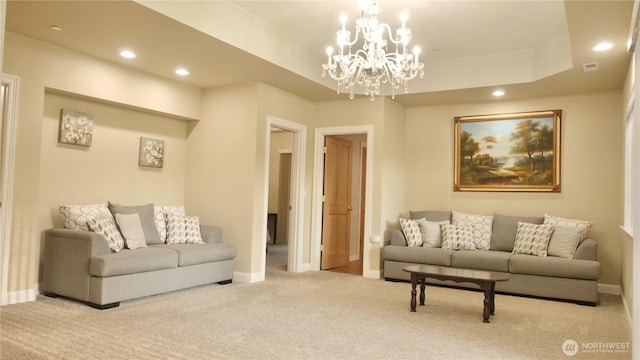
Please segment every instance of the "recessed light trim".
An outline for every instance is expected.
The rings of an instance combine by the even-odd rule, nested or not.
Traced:
[[[61,26],[55,25],[50,25],[50,29],[54,31],[61,31],[63,28]]]
[[[610,50],[614,46],[612,43],[608,42],[602,42],[593,47],[594,52],[595,51],[600,51],[598,52]]]
[[[175,70],[175,72],[177,75],[184,76],[189,75],[189,71],[187,69],[183,68],[179,68]]]
[[[129,50],[124,50],[119,53],[119,54],[121,57],[129,59],[136,58],[136,54],[133,51]]]
[[[500,97],[505,95],[506,94],[505,91],[501,90],[496,90],[492,92],[492,95],[495,97]]]

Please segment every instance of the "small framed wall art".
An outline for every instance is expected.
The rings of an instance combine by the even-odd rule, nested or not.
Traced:
[[[561,148],[561,110],[551,110],[520,113],[455,117],[454,191],[560,192]]]
[[[164,154],[164,146],[165,148],[164,140],[154,139],[152,138],[142,137],[140,138],[139,153],[139,166],[159,168],[163,168]]]
[[[91,146],[93,131],[93,117],[92,115],[69,109],[62,109],[61,113],[59,133],[59,137],[58,141],[61,143],[85,146],[87,147]]]

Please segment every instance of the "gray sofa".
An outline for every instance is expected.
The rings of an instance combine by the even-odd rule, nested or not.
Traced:
[[[426,264],[460,268],[475,269],[509,273],[511,280],[496,283],[496,291],[500,292],[573,301],[577,303],[596,306],[598,302],[597,286],[600,275],[600,264],[597,260],[597,244],[594,239],[586,237],[579,244],[572,259],[559,257],[513,254],[509,249],[497,250],[455,250],[433,247],[409,247],[403,233],[400,229],[391,230],[390,243],[383,248],[382,258],[384,262],[384,278],[389,281],[410,281],[410,274],[401,269],[409,265]],[[496,220],[493,224],[493,236],[515,233],[517,221],[542,223],[543,217],[513,217],[495,214]],[[410,219],[425,218],[430,221],[451,220],[451,212],[441,211],[419,211],[410,213]],[[475,288],[474,284],[458,283],[427,278],[427,283]]]
[[[204,244],[158,244],[135,250],[124,249],[119,252],[112,252],[103,235],[93,232],[58,228],[46,230],[44,234],[43,275],[43,288],[41,292],[48,296],[63,296],[86,302],[91,306],[102,310],[118,306],[121,301],[213,283],[226,284],[232,282],[236,250],[234,245],[222,243],[222,229],[211,226],[199,226]]]

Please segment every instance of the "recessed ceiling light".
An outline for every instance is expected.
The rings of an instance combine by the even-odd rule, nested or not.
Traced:
[[[60,26],[55,25],[51,25],[50,28],[52,30],[57,31],[61,31],[62,29],[62,27]]]
[[[129,50],[124,50],[119,53],[121,57],[128,58],[126,59],[131,59],[136,57],[136,54],[133,52]]]
[[[505,92],[502,90],[496,90],[491,94],[496,97],[500,97],[505,95]]]
[[[189,71],[183,68],[179,68],[175,70],[175,72],[177,75],[184,76],[189,75]]]
[[[613,44],[608,42],[603,42],[598,44],[592,49],[595,51],[606,51],[612,48],[613,46]]]

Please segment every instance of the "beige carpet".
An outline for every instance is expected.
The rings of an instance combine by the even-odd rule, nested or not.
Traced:
[[[566,340],[575,340],[579,347],[588,346],[592,352],[580,351],[571,359],[631,359],[631,351],[611,352],[600,349],[607,344],[630,343],[630,332],[619,296],[601,295],[599,307],[590,307],[561,302],[502,295],[496,295],[496,313],[489,324],[482,323],[482,292],[434,287],[427,287],[427,304],[415,313],[409,311],[410,284],[394,283],[329,272],[287,273],[278,266],[269,269],[266,282],[251,284],[212,285],[122,303],[119,308],[99,311],[73,301],[40,297],[34,302],[0,307],[1,359],[411,359],[567,359],[561,348]]]

